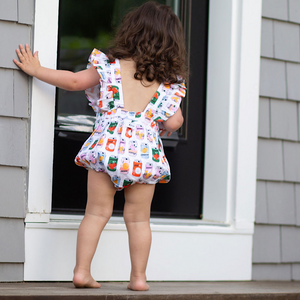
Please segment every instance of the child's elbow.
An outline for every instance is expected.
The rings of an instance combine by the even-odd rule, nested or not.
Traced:
[[[79,76],[78,77],[78,73],[72,73],[70,77],[70,80],[67,87],[66,86],[66,90],[71,91],[78,91],[82,90],[82,83]]]
[[[182,125],[184,121],[182,114],[180,114],[173,118],[169,118],[164,124],[165,128],[170,132],[173,132],[179,129]]]
[[[180,124],[179,128],[183,125],[184,121],[184,118],[181,114]]]
[[[182,115],[181,115],[177,117],[175,121],[174,119],[174,125],[173,125],[175,130],[174,131],[178,130],[182,125],[184,121],[184,119]]]
[[[81,90],[80,83],[76,78],[76,76],[70,83],[68,89],[68,91],[77,91]]]

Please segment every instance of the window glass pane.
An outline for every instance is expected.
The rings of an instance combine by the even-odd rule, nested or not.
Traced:
[[[76,72],[85,69],[87,64],[87,60],[94,47],[100,49],[105,53],[107,49],[110,45],[116,29],[120,23],[124,15],[134,7],[137,7],[148,1],[142,0],[100,0],[96,1],[92,0],[60,0],[59,48],[58,51],[58,68],[69,70]],[[89,105],[83,91],[77,92],[73,92],[57,89],[56,118],[56,129],[86,132],[91,132],[95,118],[94,112]],[[180,0],[159,0],[157,2],[171,6],[176,14],[179,15],[179,4]]]

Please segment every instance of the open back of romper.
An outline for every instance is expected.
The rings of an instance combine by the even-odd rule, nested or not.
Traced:
[[[160,83],[156,81],[151,82],[145,81],[142,82],[133,78],[136,71],[136,66],[134,60],[119,60],[121,77],[122,92],[123,102],[124,108],[129,111],[143,112],[149,103],[152,98],[153,98],[159,87]]]
[[[169,84],[161,83],[143,112],[125,111],[122,86],[120,63],[118,58],[111,64],[106,55],[95,48],[89,58],[88,68],[92,66],[96,68],[100,77],[98,85],[86,90],[86,95],[96,114],[96,119],[93,132],[83,145],[75,159],[77,165],[100,172],[107,172],[115,186],[119,190],[136,183],[145,184],[168,183],[171,177],[170,167],[164,152],[163,145],[159,133],[159,122],[165,121],[176,112],[180,105],[181,100],[185,95],[185,84]]]

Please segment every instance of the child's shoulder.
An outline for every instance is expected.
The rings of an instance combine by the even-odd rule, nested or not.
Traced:
[[[116,64],[116,60],[111,62],[107,55],[96,48],[95,47],[89,57],[88,62],[87,68],[89,68],[92,66],[97,70],[100,76],[100,79],[109,83],[112,83],[112,75],[115,71],[117,65]]]
[[[106,62],[109,60],[105,53],[95,48],[94,48],[91,54],[90,53],[89,62],[90,62],[94,64],[108,63]]]
[[[167,95],[171,96],[176,95],[176,96],[185,97],[186,91],[186,87],[184,79],[180,78],[182,77],[177,76],[179,81],[180,82],[170,84],[168,83],[164,83],[163,88],[163,90],[166,94]]]

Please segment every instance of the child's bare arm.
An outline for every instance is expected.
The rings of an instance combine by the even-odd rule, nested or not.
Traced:
[[[47,83],[58,87],[67,90],[74,91],[79,90],[83,90],[96,85],[99,83],[99,74],[95,68],[91,68],[75,73],[69,71],[59,70],[55,70],[47,68],[41,66],[38,57],[38,52],[35,52],[33,56],[29,47],[26,43],[25,48],[20,44],[20,51],[18,48],[16,51],[19,58],[20,62],[14,59],[14,63],[27,74]]]
[[[178,109],[173,116],[172,116],[162,123],[164,124],[165,130],[160,133],[161,137],[166,131],[170,132],[168,134],[169,137],[171,134],[171,133],[177,130],[182,126],[184,119],[182,115],[182,112],[180,106]]]

